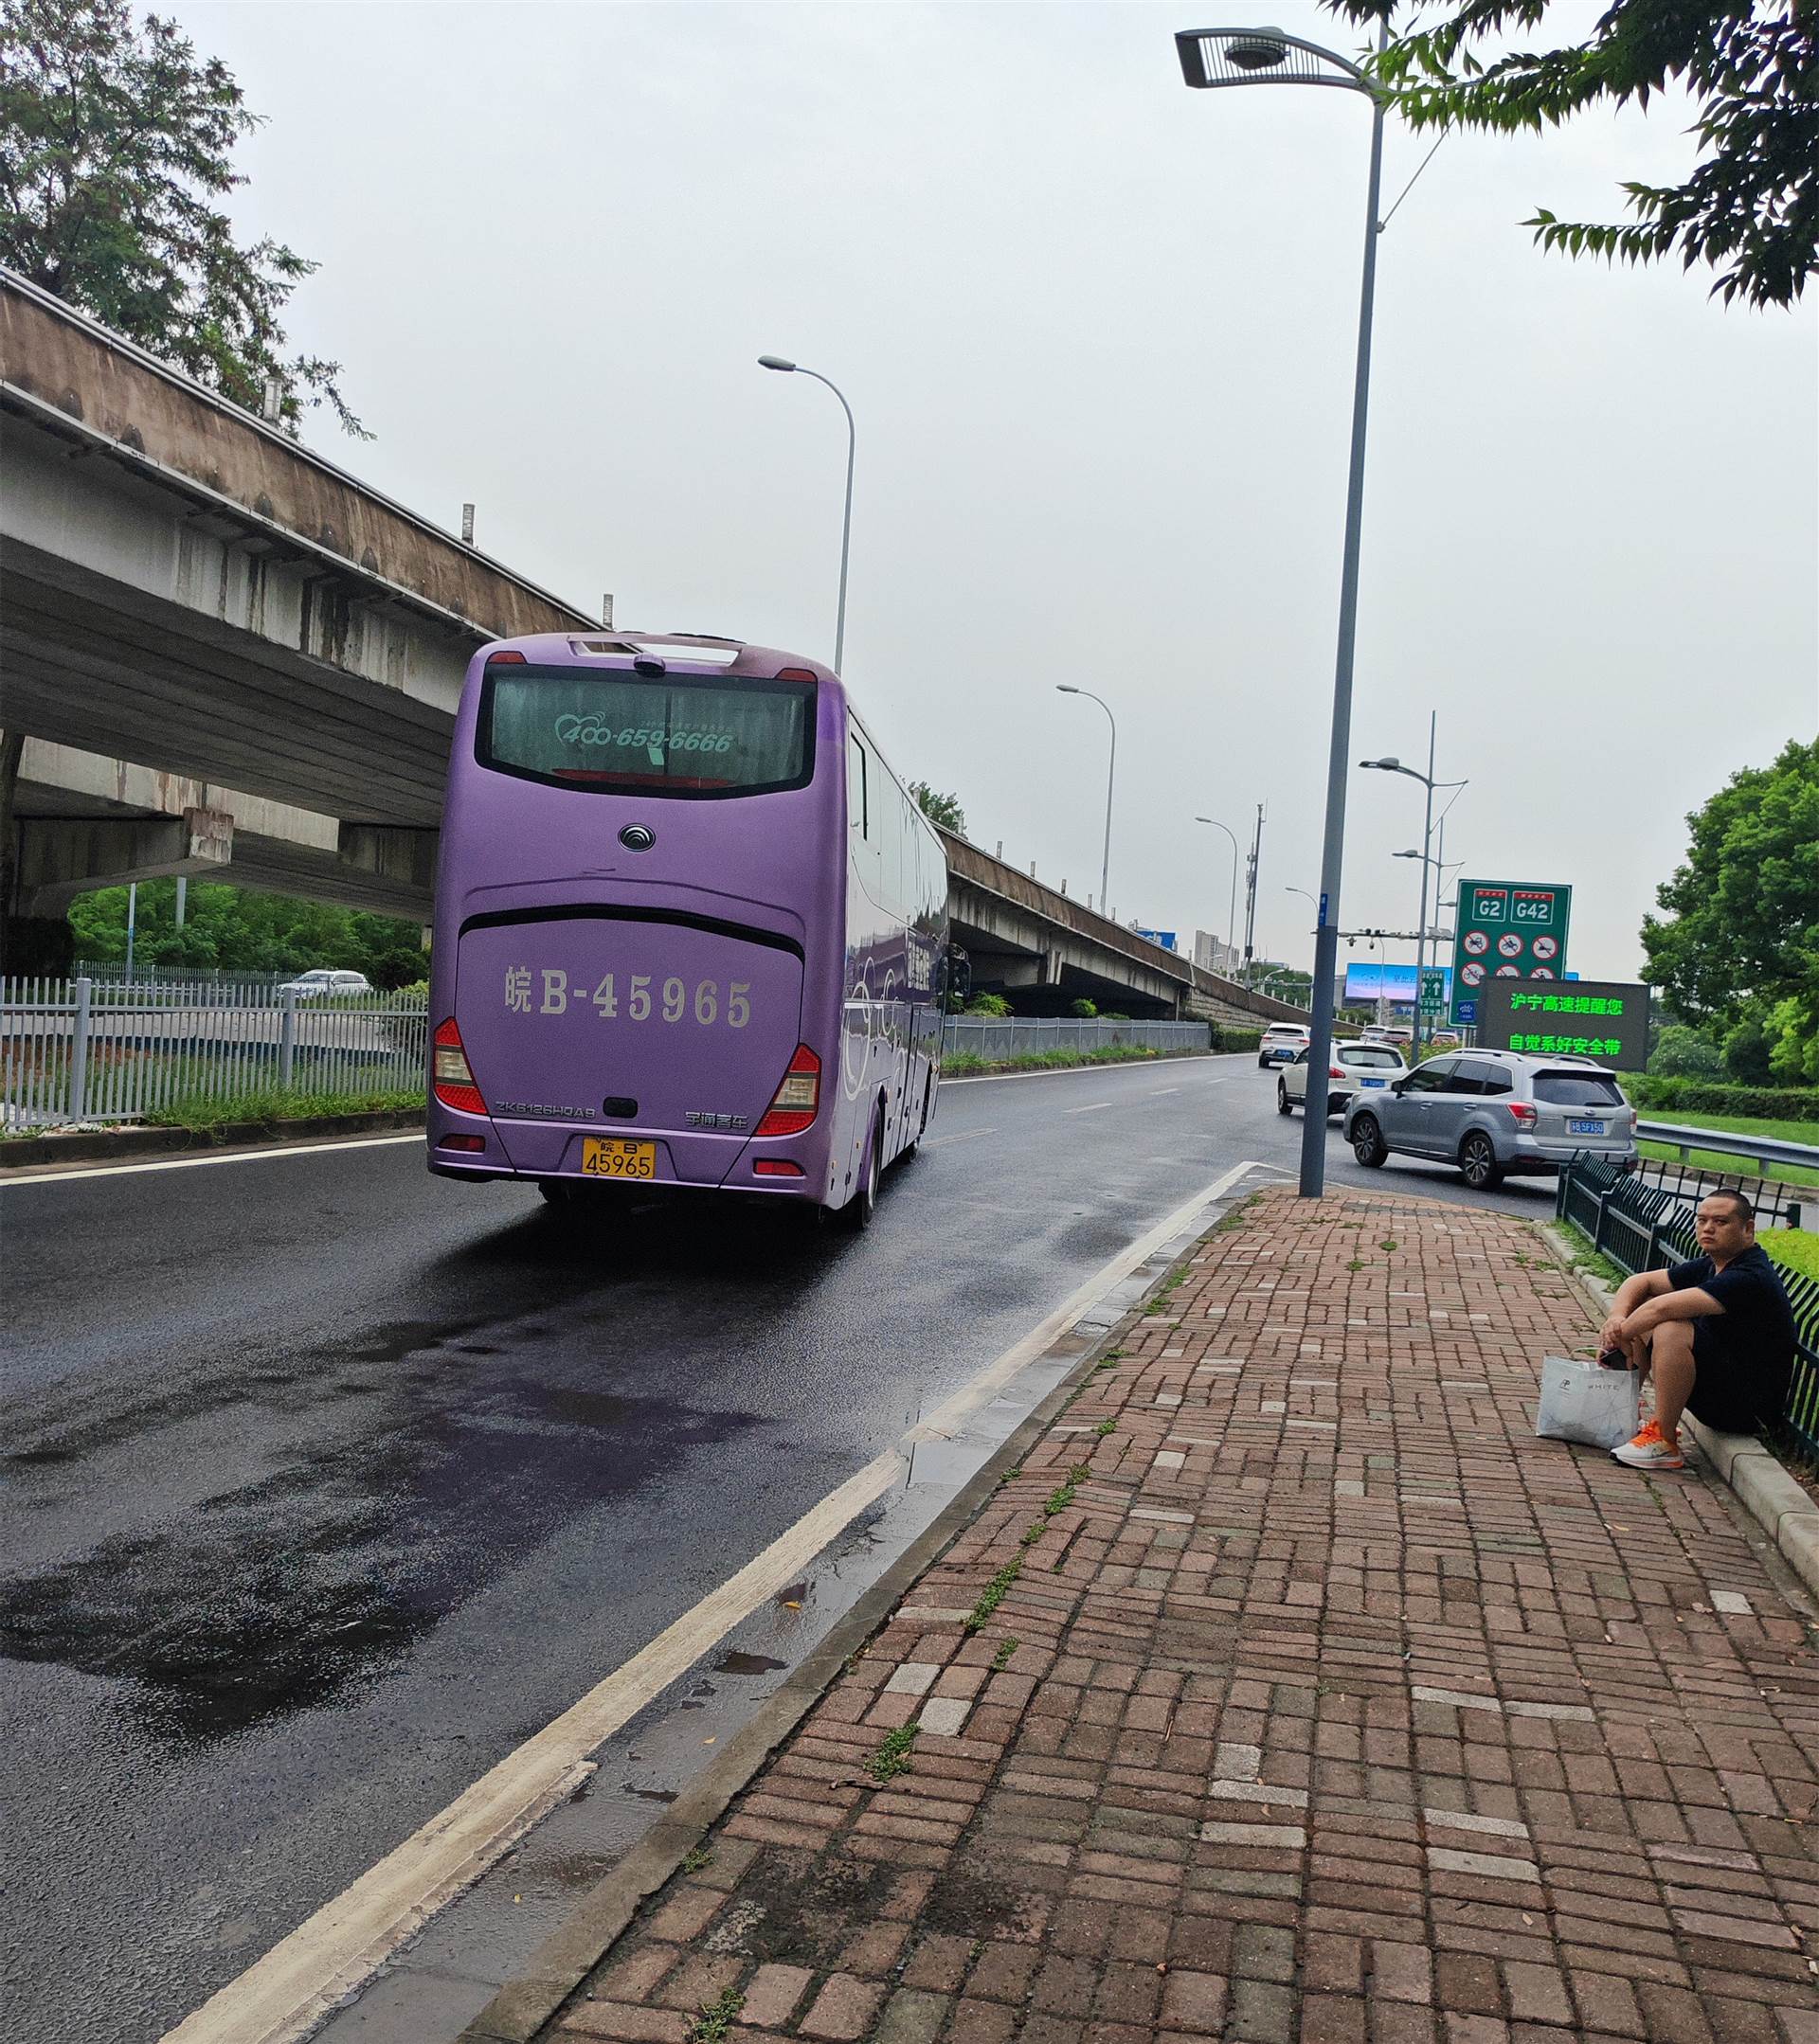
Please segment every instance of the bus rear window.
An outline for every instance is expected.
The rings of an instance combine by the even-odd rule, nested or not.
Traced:
[[[490,667],[484,679],[476,753],[482,766],[565,788],[695,798],[739,796],[802,786],[813,773],[814,683],[647,677],[629,672],[519,665]]]

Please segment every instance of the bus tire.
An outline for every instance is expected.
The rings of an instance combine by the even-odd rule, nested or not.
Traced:
[[[570,1198],[570,1188],[561,1179],[542,1179],[537,1181],[537,1190],[542,1199],[552,1208],[560,1210],[567,1206]]]

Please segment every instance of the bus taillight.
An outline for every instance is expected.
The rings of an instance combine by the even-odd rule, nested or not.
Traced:
[[[800,1134],[810,1126],[818,1114],[821,1062],[808,1045],[799,1044],[770,1105],[754,1133],[757,1138]]]
[[[439,1025],[433,1036],[433,1083],[436,1099],[444,1105],[469,1114],[485,1115],[489,1112],[467,1059],[456,1020],[451,1016]]]

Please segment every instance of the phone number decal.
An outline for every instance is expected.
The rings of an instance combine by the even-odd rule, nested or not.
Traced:
[[[624,978],[609,971],[589,990],[585,977],[571,977],[563,970],[514,965],[504,970],[504,1000],[509,1012],[555,1015],[591,1004],[602,1019],[617,1019],[621,1013],[634,1023],[656,1019],[674,1025],[689,1020],[701,1027],[720,1025],[741,1030],[750,1021],[750,981],[733,981],[699,980],[691,987],[681,977],[634,974]]]

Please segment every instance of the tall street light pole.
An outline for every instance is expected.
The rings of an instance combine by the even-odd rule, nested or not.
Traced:
[[[1090,691],[1069,685],[1056,685],[1057,692],[1083,696],[1097,703],[1106,713],[1111,727],[1100,901],[1100,914],[1108,916],[1108,863],[1115,776],[1116,732],[1115,717],[1105,700]]]
[[[1324,86],[1360,92],[1371,102],[1372,121],[1337,654],[1314,970],[1308,1078],[1300,1158],[1299,1192],[1313,1198],[1324,1192],[1329,1063],[1337,962],[1346,783],[1359,580],[1364,463],[1382,150],[1384,99],[1359,65],[1332,51],[1273,28],[1181,31],[1174,38],[1185,83],[1197,89],[1283,83]],[[1388,44],[1387,15],[1379,28],[1379,50]]]
[[[766,354],[758,358],[760,366],[778,372],[800,373],[822,384],[834,393],[845,415],[849,430],[849,444],[844,500],[834,669],[837,673],[843,672],[843,650],[855,449],[855,430],[852,410],[842,393],[831,380],[786,358]]]
[[[1399,773],[1422,782],[1426,791],[1423,837],[1420,919],[1417,927],[1416,986],[1412,1048],[1417,1053],[1422,1042],[1420,994],[1420,975],[1425,963],[1428,920],[1428,882],[1433,826],[1433,794],[1439,786],[1462,791],[1468,780],[1438,782],[1433,778],[1434,751],[1437,712],[1431,712],[1429,762],[1427,774],[1404,765],[1395,755],[1359,762],[1361,768]]]
[[[1231,841],[1233,860],[1228,919],[1227,949],[1235,959],[1235,897],[1237,870],[1240,853],[1235,834],[1229,826],[1212,817],[1200,816],[1195,820],[1222,830]]]

